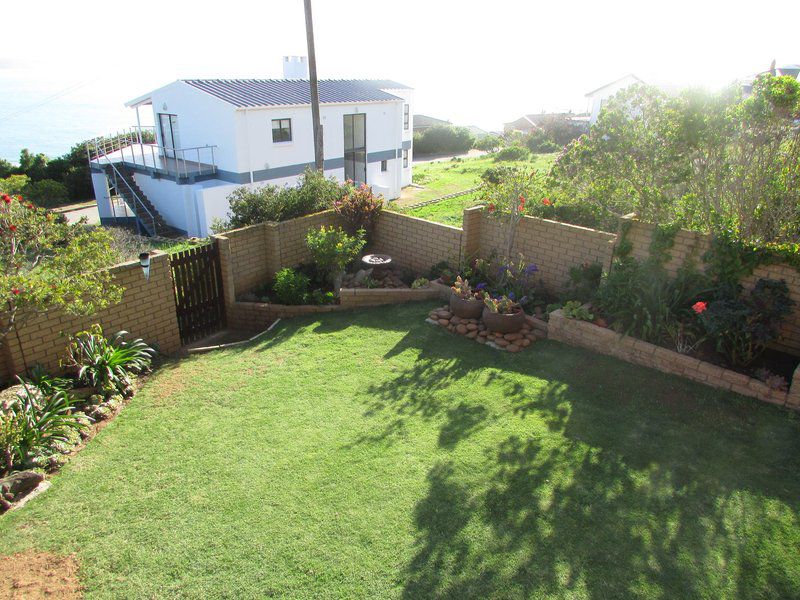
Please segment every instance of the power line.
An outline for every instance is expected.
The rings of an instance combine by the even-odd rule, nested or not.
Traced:
[[[0,123],[10,120],[16,117],[41,107],[82,88],[96,80],[94,79],[80,83],[71,85],[55,94],[51,95],[36,103],[23,108],[15,112],[0,117]]]

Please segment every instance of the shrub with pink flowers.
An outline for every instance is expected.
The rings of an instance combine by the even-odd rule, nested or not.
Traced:
[[[348,233],[352,234],[363,229],[369,237],[374,228],[375,224],[384,204],[382,195],[375,195],[371,187],[365,184],[356,185],[350,180],[345,183],[345,195],[333,202],[334,211],[342,217],[345,222]]]

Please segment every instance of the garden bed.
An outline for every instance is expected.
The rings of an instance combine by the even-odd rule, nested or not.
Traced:
[[[561,309],[550,313],[548,334],[551,339],[586,348],[595,352],[619,358],[628,362],[656,369],[663,372],[681,376],[719,389],[728,390],[766,402],[796,409],[800,409],[800,382],[795,386],[795,381],[800,380],[800,366],[795,370],[788,391],[773,389],[759,379],[659,346],[625,335],[589,322],[565,317]]]
[[[547,338],[547,323],[530,316],[526,316],[525,323],[519,332],[509,333],[502,333],[489,331],[481,319],[472,319],[462,318],[453,314],[447,305],[429,312],[426,322],[442,327],[447,330],[498,350],[515,353],[520,352],[532,346],[537,339]]]

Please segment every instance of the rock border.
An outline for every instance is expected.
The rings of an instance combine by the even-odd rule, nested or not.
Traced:
[[[497,350],[517,353],[533,346],[536,341],[547,337],[546,330],[536,324],[537,319],[527,316],[523,327],[520,332],[503,334],[489,331],[481,319],[466,319],[453,315],[450,311],[448,305],[432,310],[424,321],[432,324]]]

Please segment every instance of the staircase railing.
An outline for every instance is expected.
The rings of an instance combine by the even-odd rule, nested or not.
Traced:
[[[150,218],[152,229],[152,235],[156,237],[157,233],[156,220],[154,216],[122,174],[113,163],[109,162],[108,164],[113,170],[114,185],[119,193],[119,180],[122,181],[129,191],[133,199],[135,207],[132,207],[137,219],[141,219],[141,214],[138,209],[139,206],[145,211]]]

